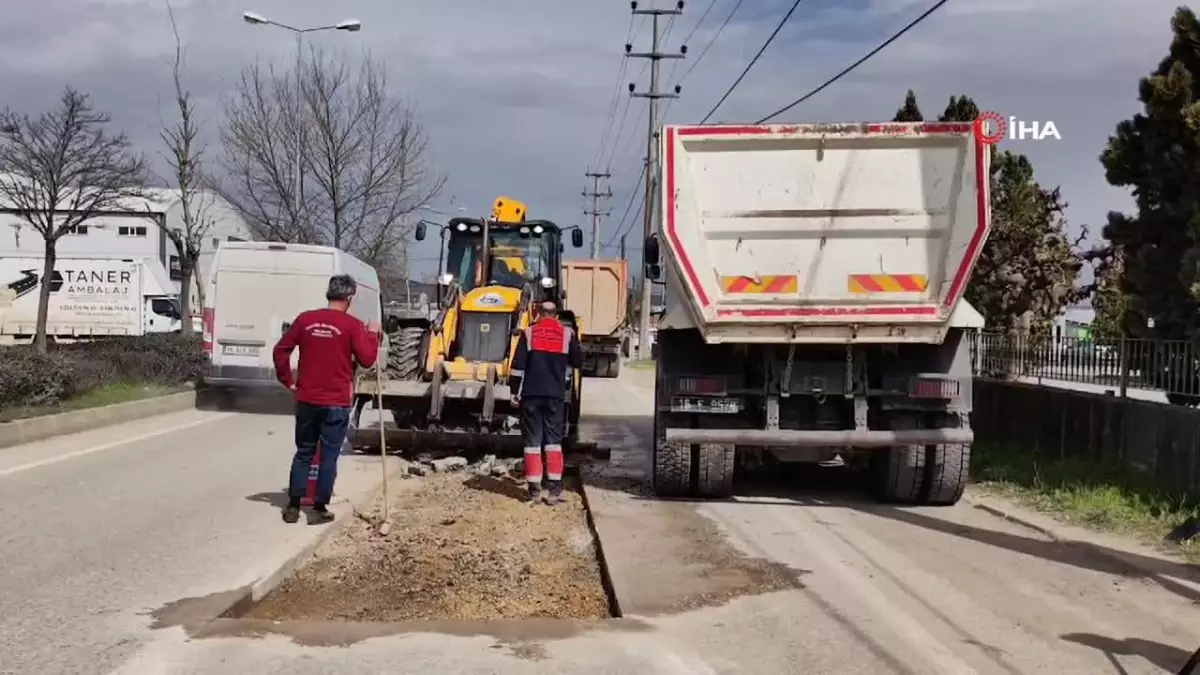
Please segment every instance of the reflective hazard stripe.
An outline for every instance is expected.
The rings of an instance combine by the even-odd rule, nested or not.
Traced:
[[[524,377],[524,369],[515,369],[515,368],[510,371],[510,375],[517,377]]]

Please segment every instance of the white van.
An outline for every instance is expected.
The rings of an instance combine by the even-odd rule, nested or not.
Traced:
[[[203,340],[210,362],[205,384],[228,389],[278,387],[271,350],[301,312],[326,306],[325,294],[330,276],[347,273],[357,282],[357,292],[349,313],[364,322],[382,321],[383,315],[378,276],[374,268],[341,250],[323,246],[261,242],[223,242],[215,254],[207,284],[207,305],[203,311]],[[296,368],[298,350],[292,354],[292,368]]]

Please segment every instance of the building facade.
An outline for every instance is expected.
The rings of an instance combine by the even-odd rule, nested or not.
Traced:
[[[175,293],[182,292],[179,259],[174,243],[163,228],[183,231],[183,213],[178,190],[159,189],[150,191],[147,199],[128,200],[124,208],[92,217],[58,240],[57,252],[65,254],[107,256],[119,256],[157,261],[171,280]],[[204,215],[210,224],[201,243],[201,252],[193,282],[188,290],[193,314],[198,315],[201,310],[197,288],[207,277],[215,252],[223,241],[244,241],[252,238],[245,222],[228,203],[215,194],[203,193],[202,200]],[[0,205],[0,257],[16,255],[44,255],[44,242],[41,234],[15,212]]]

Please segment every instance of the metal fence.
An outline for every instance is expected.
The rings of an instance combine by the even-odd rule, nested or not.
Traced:
[[[1200,345],[1188,341],[1123,338],[1110,339],[979,333],[972,336],[971,347],[975,374],[980,377],[1048,384],[1067,382],[1117,389],[1120,396],[1126,396],[1129,388],[1164,392],[1171,403],[1190,405],[1200,404]]]

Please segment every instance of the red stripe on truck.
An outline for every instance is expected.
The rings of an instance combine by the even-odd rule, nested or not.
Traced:
[[[675,174],[675,136],[755,136],[802,131],[812,125],[754,125],[702,126],[670,127],[666,128],[665,173],[665,188],[669,202],[666,215],[666,233],[677,254],[681,266],[701,305],[702,310],[708,309],[712,304],[677,234],[676,225],[677,212]],[[988,176],[985,166],[985,155],[989,150],[979,137],[972,135],[974,141],[977,197],[977,226],[952,281],[949,292],[942,307],[948,310],[953,309],[963,292],[970,273],[988,232],[989,214]],[[907,307],[888,306],[773,309],[751,310],[717,310],[716,316],[769,317],[842,316],[858,316],[937,315],[937,306],[924,305]],[[858,131],[868,134],[893,135],[915,131],[927,134],[973,134],[973,125],[969,123],[881,123],[877,124],[831,126],[856,126]]]

